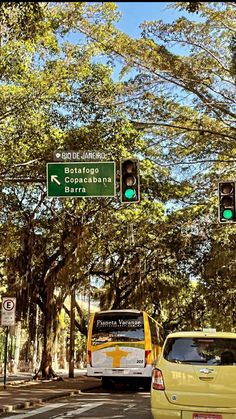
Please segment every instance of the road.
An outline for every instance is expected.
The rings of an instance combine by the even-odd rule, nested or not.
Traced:
[[[28,419],[32,418],[37,419],[77,419],[75,418],[84,419],[88,418],[93,419],[97,419],[101,418],[106,419],[151,419],[150,406],[150,396],[149,392],[139,391],[117,390],[108,392],[100,388],[96,390],[84,392],[78,395],[54,400],[39,407],[11,412],[2,414],[0,418],[15,419]]]

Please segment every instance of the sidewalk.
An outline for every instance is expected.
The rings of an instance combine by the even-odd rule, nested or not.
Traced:
[[[98,378],[88,377],[84,375],[78,375],[74,378],[66,378],[64,377],[60,380],[38,381],[30,380],[32,381],[10,383],[6,385],[6,390],[0,383],[0,412],[10,412],[16,409],[26,408],[37,405],[43,402],[60,397],[66,396],[70,396],[75,394],[79,394],[80,390],[84,390],[92,388],[99,387],[101,382]]]

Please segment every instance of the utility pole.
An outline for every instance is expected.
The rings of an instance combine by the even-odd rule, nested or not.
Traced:
[[[88,327],[89,325],[91,311],[90,309],[91,301],[91,283],[90,274],[88,274]]]
[[[4,389],[6,389],[6,385],[7,371],[7,364],[8,358],[7,354],[8,344],[8,338],[9,328],[10,327],[6,326],[5,335],[5,341],[4,358]]]
[[[74,359],[75,339],[75,287],[73,284],[71,294],[71,301],[70,320],[70,339],[69,358],[69,378],[74,378]]]

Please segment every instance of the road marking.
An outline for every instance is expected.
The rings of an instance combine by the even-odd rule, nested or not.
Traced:
[[[75,415],[80,416],[80,414],[81,414],[87,411],[100,406],[104,404],[105,403],[101,402],[97,403],[88,403],[75,410],[68,411],[63,413],[56,416],[56,418],[64,419],[75,416]],[[7,419],[9,419],[8,417]]]
[[[125,411],[129,410],[130,409],[131,409],[137,405],[134,403],[133,404],[129,404],[128,407],[123,409]]]
[[[8,415],[7,419],[22,419],[43,413],[47,412],[47,411],[55,409],[63,406],[68,403],[57,403],[53,404],[43,407],[37,409],[29,412],[17,415],[9,416]]]

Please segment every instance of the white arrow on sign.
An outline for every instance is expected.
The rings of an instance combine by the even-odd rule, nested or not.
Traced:
[[[55,175],[51,175],[51,182],[56,182],[59,186],[61,184],[57,178],[59,176]]]

